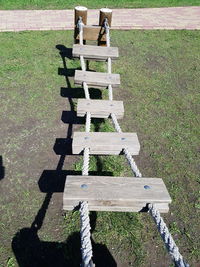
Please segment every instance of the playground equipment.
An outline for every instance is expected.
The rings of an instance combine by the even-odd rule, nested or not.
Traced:
[[[73,136],[72,150],[73,154],[78,154],[83,153],[83,161],[82,176],[67,176],[63,198],[63,210],[72,210],[80,204],[82,267],[95,266],[92,260],[92,247],[90,237],[90,233],[89,210],[102,211],[125,211],[132,212],[147,211],[151,215],[155,222],[168,251],[172,258],[176,266],[185,267],[190,265],[185,263],[181,254],[160,214],[168,212],[171,199],[163,180],[159,178],[143,178],[132,156],[139,154],[140,146],[138,138],[136,133],[123,133],[117,119],[123,118],[124,112],[123,101],[113,101],[113,88],[120,86],[120,75],[112,73],[112,61],[118,58],[118,47],[110,47],[110,30],[112,18],[112,10],[106,8],[100,9],[99,26],[87,26],[87,8],[83,7],[75,7],[75,23],[73,53],[73,58],[80,58],[81,66],[82,70],[76,70],[75,75],[75,84],[82,85],[85,93],[85,99],[78,99],[77,115],[81,117],[86,117],[85,132],[75,132]],[[131,168],[136,179],[129,177],[89,176],[89,155],[118,155],[124,154]],[[90,132],[91,118],[108,118],[112,119],[116,132]],[[90,60],[103,61],[107,62],[107,73],[93,72],[87,71],[85,60]],[[108,88],[109,100],[91,100],[88,87],[99,88]],[[97,41],[97,46],[85,45],[88,40]]]

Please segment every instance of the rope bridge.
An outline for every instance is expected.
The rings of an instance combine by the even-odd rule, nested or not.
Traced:
[[[127,135],[129,139],[130,133],[123,133],[117,119],[123,116],[123,111],[118,109],[114,111],[113,88],[118,82],[117,78],[112,75],[112,61],[114,50],[110,46],[110,28],[112,11],[108,9],[101,9],[100,18],[100,28],[90,28],[84,24],[83,20],[87,19],[87,9],[83,7],[75,7],[75,23],[76,27],[75,31],[77,44],[73,46],[73,56],[80,58],[81,67],[82,71],[76,71],[75,76],[75,83],[82,84],[85,94],[85,98],[88,102],[84,102],[85,100],[78,102],[77,115],[86,116],[85,133],[74,133],[73,146],[73,153],[78,154],[83,150],[83,158],[82,177],[91,181],[97,178],[89,176],[89,168],[90,154],[118,154],[122,152],[127,160],[135,177],[140,179],[134,182],[149,181],[154,178],[142,178],[142,175],[132,156],[139,153],[138,142],[135,138],[134,149],[128,145],[123,145],[123,141],[126,141]],[[185,262],[162,217],[160,214],[159,208],[165,212],[168,211],[168,204],[164,203],[164,205],[147,202],[146,207],[153,219],[164,243],[175,265],[179,267],[188,267],[189,265]],[[96,145],[88,141],[95,133],[90,133],[91,117],[98,117],[103,118],[110,117],[117,133],[114,133],[113,138],[109,141],[113,144],[112,149],[108,146],[101,151],[94,147]],[[80,212],[81,228],[80,232],[81,238],[82,267],[93,267],[95,266],[92,260],[92,247],[90,235],[89,205],[87,200],[80,201]],[[100,102],[95,102],[101,100],[90,100],[89,87],[89,86],[106,86],[108,89],[109,102],[104,101],[102,105],[109,103],[109,110],[108,115],[105,107],[101,109]],[[107,77],[102,73],[93,73],[92,79],[87,69],[85,59],[104,59],[107,63]],[[98,46],[95,53],[93,47],[84,45],[84,40],[89,31],[94,32],[94,29],[100,32],[105,39],[99,41],[102,46]],[[71,209],[75,205],[74,198],[66,197],[72,190],[74,185],[69,183],[75,176],[67,177],[64,196],[64,209]],[[116,144],[121,148],[113,148],[115,141],[116,135],[121,137],[120,142]],[[88,184],[83,184],[81,179],[80,190],[88,190]],[[98,204],[91,204],[93,209],[100,210]],[[148,190],[152,186],[146,185],[143,187]],[[98,143],[98,136],[96,135],[94,143]],[[104,210],[114,210],[114,207],[108,208]],[[124,211],[131,211],[129,206]],[[170,203],[172,199],[163,201]],[[88,101],[95,101],[94,105],[92,109],[93,102]],[[131,180],[126,179],[124,183]],[[110,148],[112,151],[108,151]],[[118,181],[116,177],[115,181]],[[123,211],[123,207],[120,210]],[[84,144],[79,143],[84,142]]]

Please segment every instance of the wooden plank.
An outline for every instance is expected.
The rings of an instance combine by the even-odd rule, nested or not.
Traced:
[[[73,53],[72,51],[73,57],[77,57],[84,56],[85,59],[94,60],[107,60],[108,58],[109,57],[113,59],[117,59],[119,57],[118,48],[116,47],[104,47],[88,45],[80,45],[74,44],[73,47]]]
[[[123,148],[128,148],[129,152],[133,155],[137,155],[139,154],[140,146],[137,135],[136,133],[132,133],[100,132],[88,132],[90,133],[82,132],[74,132],[73,137],[72,146],[72,150],[73,154],[80,154],[86,146],[90,148],[90,154],[99,155],[118,155],[122,152]]]
[[[152,203],[156,204],[160,211],[164,212],[168,212],[168,204],[171,203],[171,199],[164,183],[162,179],[158,178],[141,178],[141,179],[130,177],[126,177],[94,176],[67,176],[63,198],[63,209],[72,209],[78,205],[80,201],[88,201],[89,207],[90,210],[111,211],[140,211],[144,209],[148,203]],[[148,189],[144,189],[148,187]]]
[[[114,87],[119,87],[120,83],[120,75],[118,74],[111,74],[99,72],[84,71],[76,70],[75,72],[75,76],[74,80],[76,85],[82,85],[83,82],[85,82],[89,85],[87,86],[91,86],[96,87],[94,86],[106,87],[110,84]]]
[[[132,207],[112,206],[112,208],[108,206],[104,206],[103,210],[101,206],[97,206],[93,205],[89,207],[89,210],[91,211],[104,211],[121,212],[140,212],[144,211],[144,212],[146,211],[145,207],[142,211],[141,208],[141,204],[134,203],[134,207]],[[168,203],[156,203],[155,206],[161,213],[166,213],[169,211],[169,207]],[[63,210],[72,210],[76,207],[77,207],[76,202],[72,203],[71,201],[71,205],[63,205]]]
[[[78,99],[77,111],[77,115],[81,117],[85,116],[87,111],[91,113],[91,117],[98,118],[107,118],[109,117],[111,113],[114,113],[116,115],[117,119],[119,119],[123,118],[124,112],[124,110],[123,101],[119,101],[101,100],[92,100],[82,99]]]
[[[87,26],[86,24],[83,28],[83,39],[85,40],[98,41],[96,40],[106,41],[106,36],[104,28],[103,28],[100,26]],[[79,40],[79,32],[76,27],[75,29],[75,33],[74,38],[77,40]]]

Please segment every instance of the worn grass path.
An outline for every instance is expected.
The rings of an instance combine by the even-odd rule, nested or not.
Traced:
[[[66,155],[69,144],[66,139],[76,127],[81,127],[81,121],[75,120],[68,129],[70,118],[68,111],[76,108],[77,98],[85,97],[81,88],[74,87],[73,81],[74,69],[80,67],[79,62],[68,59],[73,42],[73,31],[44,31],[37,32],[1,33],[0,95],[1,99],[0,114],[0,149],[2,158],[0,162],[5,169],[5,174],[0,177],[0,212],[1,216],[0,227],[0,265],[8,267],[19,266],[78,266],[80,262],[79,212],[62,214],[62,197],[63,183],[68,172],[79,171],[82,164],[73,155]],[[114,99],[124,101],[125,117],[119,122],[123,130],[129,132],[137,132],[141,145],[141,153],[135,159],[143,175],[149,177],[162,177],[173,199],[169,213],[164,216],[173,236],[185,258],[191,265],[197,267],[200,260],[199,233],[200,196],[199,191],[200,180],[198,176],[199,154],[198,146],[199,116],[200,53],[199,49],[200,31],[111,31],[111,45],[119,47],[120,57],[113,65],[113,72],[121,74],[121,88],[114,91]],[[168,266],[171,262],[149,214],[97,212],[91,214],[93,245],[95,256],[95,262],[99,262],[106,257],[107,266],[115,266],[115,261],[120,266]],[[92,157],[90,170],[94,172],[120,176],[127,175],[128,168],[120,156],[108,157]],[[93,121],[93,129],[97,131],[109,131],[113,128],[103,121]],[[107,91],[91,90],[94,98],[101,98]],[[99,62],[97,65],[90,64],[91,69],[105,71]],[[68,69],[64,68],[62,59],[59,53],[60,49],[63,51]]]
[[[200,6],[192,6],[188,7],[179,7],[157,8],[124,9],[113,9],[113,15],[112,28],[116,29],[184,29],[193,30],[200,29]],[[73,20],[74,10],[4,10],[0,10],[0,31],[14,31],[37,30],[60,30],[73,29],[74,18]],[[98,10],[89,10],[88,15],[88,24],[98,24]]]

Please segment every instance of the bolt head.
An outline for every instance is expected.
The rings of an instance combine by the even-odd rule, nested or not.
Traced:
[[[146,185],[145,184],[144,189],[148,190],[152,188],[148,185]]]
[[[82,183],[81,188],[84,189],[88,188],[88,185],[87,184],[83,184]]]

